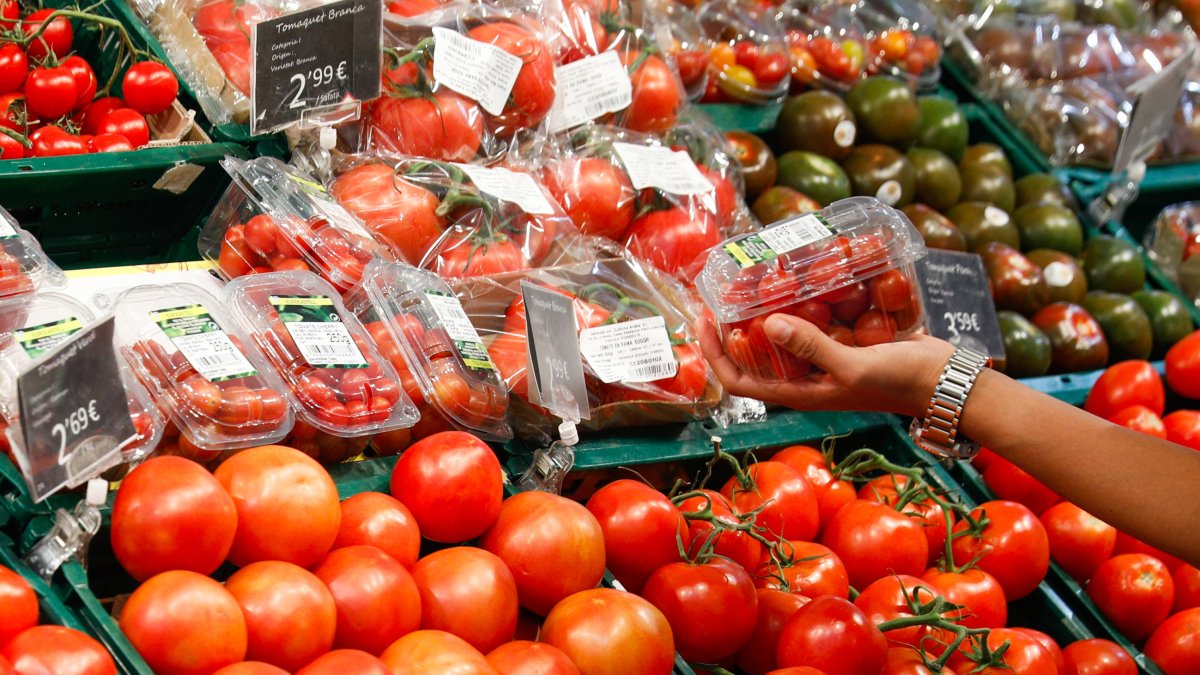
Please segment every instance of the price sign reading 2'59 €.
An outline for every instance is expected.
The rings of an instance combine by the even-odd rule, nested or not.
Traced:
[[[382,4],[376,0],[341,0],[255,24],[252,29],[251,98],[251,131],[255,134],[274,131],[302,119],[305,114],[355,99],[362,101],[373,99],[380,94]]]
[[[981,258],[978,254],[930,249],[926,256],[917,262],[917,272],[930,333],[957,346],[969,347],[988,354],[998,363],[1002,363],[1006,356],[995,310],[988,283],[988,277]]]

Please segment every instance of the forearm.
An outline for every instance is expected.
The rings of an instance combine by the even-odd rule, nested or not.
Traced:
[[[1194,498],[1200,486],[1200,453],[1150,436],[1119,427],[1086,412],[1028,388],[999,373],[983,371],[964,407],[960,428],[964,434],[1008,459],[1084,510],[1127,533],[1200,566],[1200,501]]]

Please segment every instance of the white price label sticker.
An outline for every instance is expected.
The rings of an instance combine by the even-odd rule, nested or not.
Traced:
[[[13,225],[6,218],[0,217],[0,239],[16,238],[18,236],[17,231]]]
[[[553,214],[555,209],[532,176],[526,173],[516,172],[500,167],[490,168],[467,164],[457,164],[468,175],[477,188],[486,193],[504,201],[514,203],[527,213],[544,215]]]
[[[580,350],[586,362],[604,383],[625,382],[636,383],[649,382],[675,376],[678,368],[664,318],[657,316],[581,330],[579,338]]]
[[[599,55],[585,58],[555,69],[557,94],[549,116],[549,126],[552,133],[557,133],[587,122],[605,114],[626,109],[632,102],[632,83],[628,72],[615,51],[606,51]]]
[[[433,32],[436,40],[433,73],[434,79],[440,84],[477,101],[490,114],[499,115],[503,110],[523,64],[522,59],[509,53],[497,46],[475,40],[443,27],[434,27]]]
[[[764,229],[757,233],[762,239],[778,256],[832,236],[831,230],[815,215],[809,214],[800,218],[786,222]]]
[[[676,195],[696,195],[713,191],[714,187],[702,173],[686,152],[673,150],[666,147],[637,145],[617,142],[612,144],[614,149],[620,157],[633,185],[637,189],[654,187]]]
[[[269,300],[298,348],[303,359],[310,365],[317,368],[366,368],[368,365],[352,336],[335,311],[335,306],[331,298],[324,296],[270,296]]]

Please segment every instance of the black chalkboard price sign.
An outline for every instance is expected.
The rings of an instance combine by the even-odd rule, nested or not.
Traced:
[[[251,132],[257,134],[276,130],[302,119],[305,115],[352,100],[367,101],[380,94],[382,4],[376,0],[340,0],[256,24],[252,28],[251,97]]]
[[[964,346],[986,353],[998,363],[1005,361],[1005,350],[988,284],[988,278],[981,257],[977,254],[930,249],[926,256],[917,262],[917,271],[930,333],[957,346]]]

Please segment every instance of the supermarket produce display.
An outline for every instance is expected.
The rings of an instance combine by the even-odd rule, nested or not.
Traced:
[[[1153,529],[1176,513],[1115,513],[994,445],[974,452],[957,428],[976,377],[947,364],[922,427],[865,399],[810,413],[794,393],[842,386],[823,354],[777,341],[778,314],[809,322],[814,336],[859,358],[898,355],[933,334],[989,367],[1060,401],[1042,407],[1103,425],[1102,457],[1116,440],[1190,470],[1200,451],[1200,166],[1195,118],[1196,8],[1185,1],[709,0],[0,0],[0,675],[544,674],[579,675],[1194,675],[1200,673],[1200,574],[1193,541],[1172,541]],[[1087,438],[1078,438],[1073,471],[1095,473]],[[949,409],[949,451],[924,433]]]

